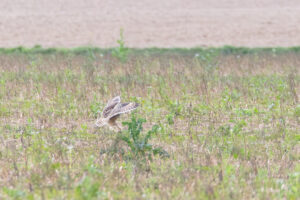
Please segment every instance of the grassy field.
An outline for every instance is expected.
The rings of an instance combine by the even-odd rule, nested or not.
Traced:
[[[254,199],[297,199],[300,195],[299,133],[300,129],[300,53],[299,48],[287,49],[253,49],[226,47],[219,49],[166,50],[168,49],[131,50],[123,62],[111,55],[110,50],[88,49],[67,50],[43,49],[37,47],[33,49],[0,49],[0,199]],[[140,106],[134,113],[122,116],[121,121],[133,122],[141,118],[147,120],[143,125],[142,137],[154,126],[149,148],[160,148],[165,152],[165,156],[156,155],[141,146],[144,140],[138,141],[133,148],[120,138],[130,138],[130,130],[124,125],[122,134],[106,128],[94,128],[94,122],[108,100],[119,94],[123,100],[139,102]]]

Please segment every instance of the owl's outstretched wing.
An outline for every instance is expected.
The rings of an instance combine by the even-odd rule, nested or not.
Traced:
[[[140,104],[133,102],[129,102],[131,103],[121,103],[116,106],[111,112],[109,115],[109,118],[113,117],[117,115],[129,112],[136,109],[139,105]]]
[[[105,107],[102,112],[102,116],[103,118],[107,118],[117,105],[120,104],[121,98],[120,100],[120,96],[116,96],[118,97],[115,97],[109,101]]]

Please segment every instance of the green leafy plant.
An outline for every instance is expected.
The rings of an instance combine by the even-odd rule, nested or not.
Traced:
[[[155,134],[159,131],[159,127],[158,125],[154,125],[151,130],[149,130],[146,134],[142,134],[143,128],[143,123],[147,121],[146,120],[141,118],[138,119],[133,115],[130,122],[123,122],[123,125],[127,125],[128,127],[127,134],[119,136],[119,139],[123,141],[127,144],[130,149],[130,154],[135,158],[147,158],[151,160],[152,159],[152,155],[159,155],[163,157],[167,157],[169,156],[167,152],[161,148],[160,147],[154,148],[149,142],[149,141],[154,133]]]
[[[100,113],[99,108],[101,105],[99,102],[97,102],[96,96],[94,96],[94,100],[93,101],[90,105],[90,111],[93,117],[96,118],[98,116],[99,116]]]
[[[204,51],[199,53],[195,54],[195,58],[197,58],[199,62],[203,67],[205,71],[207,74],[208,75],[212,74],[213,71],[217,68],[218,64],[217,57],[219,56],[219,52],[211,49],[211,50]]]
[[[16,200],[20,199],[24,199],[25,196],[26,198],[26,193],[24,191],[16,189],[10,189],[6,187],[4,187],[3,190],[4,194],[8,195],[6,196],[13,198],[11,199],[16,199]]]
[[[120,29],[120,39],[116,41],[119,45],[119,46],[113,49],[112,52],[112,56],[116,57],[119,60],[124,63],[125,62],[127,61],[128,55],[128,49],[129,48],[125,47],[125,43],[123,33],[123,29]]]
[[[298,104],[294,110],[294,114],[296,117],[300,117],[300,103],[299,106]]]
[[[99,199],[106,198],[106,196],[105,192],[100,191],[99,188],[101,184],[99,180],[102,175],[101,171],[94,163],[95,158],[92,156],[90,156],[87,164],[85,167],[86,173],[79,182],[75,189],[75,198],[78,199]]]

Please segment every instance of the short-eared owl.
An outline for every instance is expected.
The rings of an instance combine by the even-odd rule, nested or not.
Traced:
[[[103,110],[101,117],[97,119],[96,123],[94,124],[98,127],[101,127],[108,124],[109,125],[112,127],[117,127],[120,131],[121,129],[116,122],[116,121],[119,117],[121,114],[129,112],[136,109],[139,105],[139,104],[133,102],[127,103],[121,103],[121,99],[120,96],[116,96],[118,97],[115,97],[109,101]]]

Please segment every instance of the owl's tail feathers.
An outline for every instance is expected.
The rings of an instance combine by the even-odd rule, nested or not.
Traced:
[[[101,127],[107,124],[108,120],[109,119],[103,118],[99,118],[101,119],[97,119],[95,125],[97,127]]]

